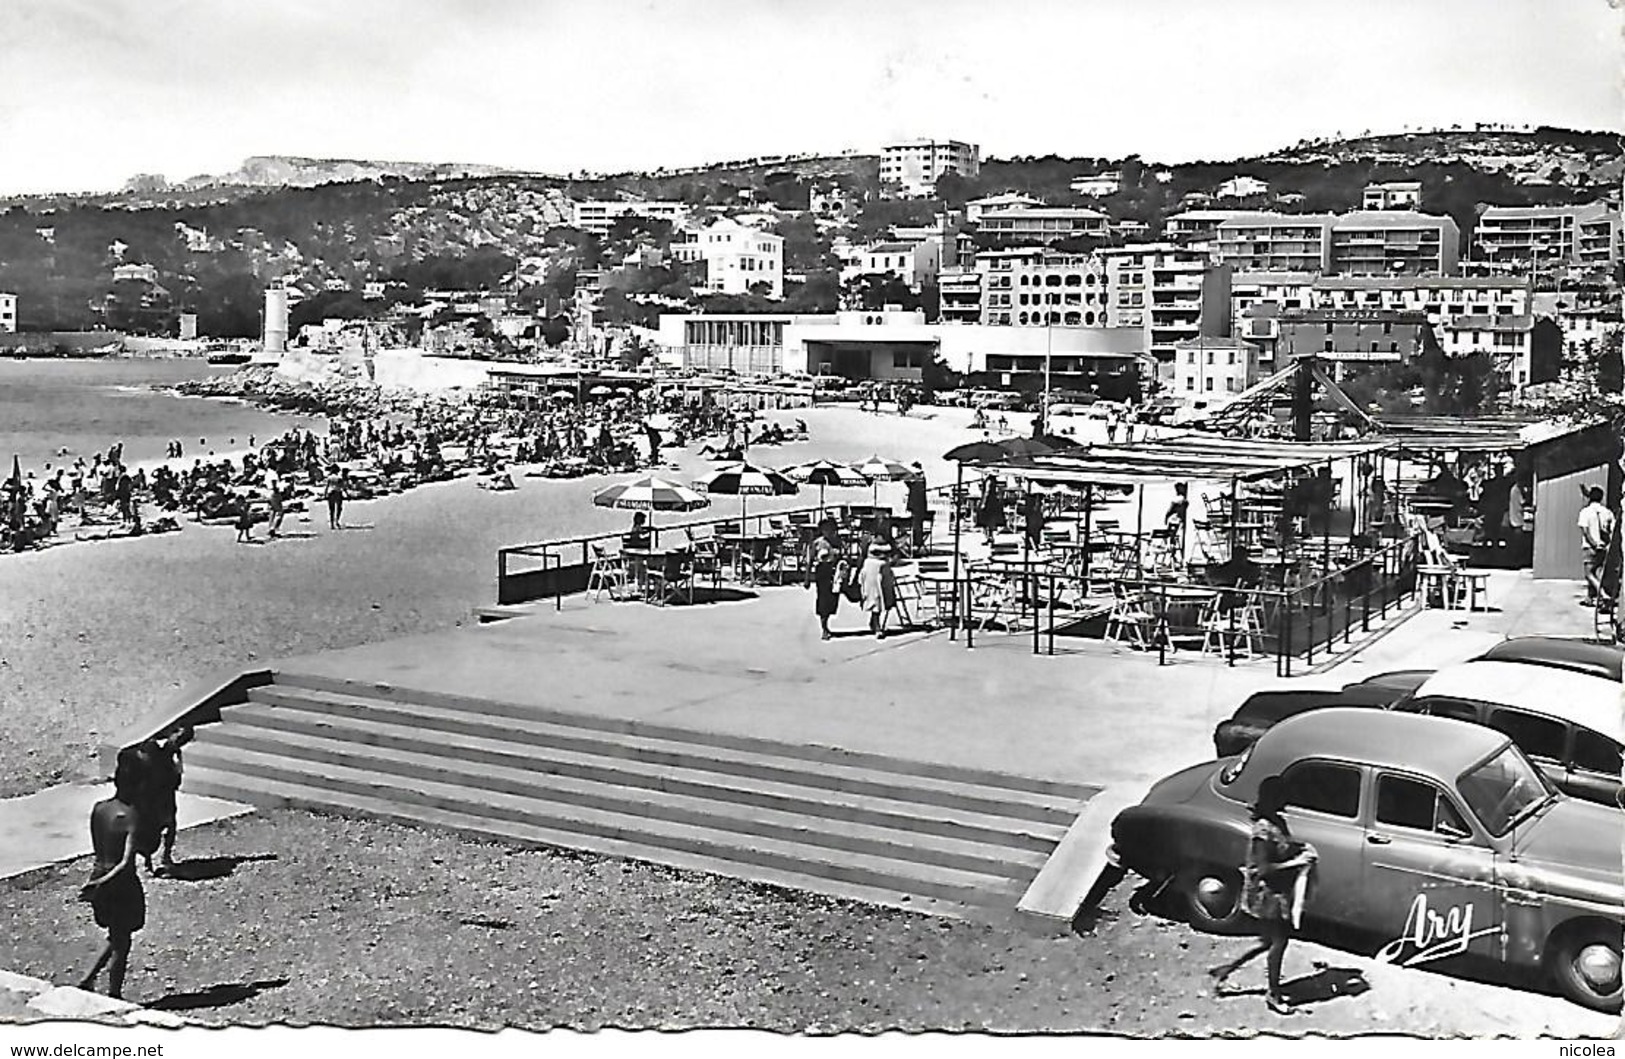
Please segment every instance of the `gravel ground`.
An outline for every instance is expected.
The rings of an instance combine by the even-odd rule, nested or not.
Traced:
[[[1452,1034],[1474,1026],[1471,1000],[1421,1006],[1401,989],[1345,990],[1284,1019],[1263,1007],[1261,960],[1236,977],[1244,995],[1217,999],[1206,991],[1202,971],[1247,944],[1127,911],[1130,883],[1108,895],[1101,918],[1081,936],[1039,937],[1006,928],[932,918],[630,862],[478,842],[435,831],[296,811],[272,811],[187,831],[178,845],[182,864],[213,878],[148,880],[148,928],[137,937],[127,987],[128,998],[213,1024],[452,1025],[464,1027],[686,1028],[743,1026],[793,1032],[909,1030],[1104,1031],[1138,1035],[1279,1032]],[[100,936],[75,895],[89,864],[83,860],[0,883],[0,966],[62,983],[75,983],[99,950]],[[1312,965],[1319,949],[1295,945],[1287,957],[1286,976],[1351,981],[1335,955],[1329,972]]]

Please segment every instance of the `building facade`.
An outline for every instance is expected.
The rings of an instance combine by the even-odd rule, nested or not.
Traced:
[[[971,179],[979,174],[979,149],[977,145],[954,140],[939,141],[926,139],[886,145],[883,149],[879,177],[883,188],[902,197],[926,197],[934,194],[937,182],[943,175],[952,172]]]
[[[1281,367],[1294,356],[1312,355],[1338,363],[1405,363],[1426,350],[1431,337],[1431,329],[1425,316],[1421,313],[1374,309],[1328,309],[1312,308],[1285,312],[1278,317],[1279,331],[1275,356],[1276,368]]]
[[[1160,375],[1167,383],[1176,345],[1188,340],[1226,335],[1230,329],[1230,267],[1212,262],[1206,254],[1166,242],[1105,249],[1098,252],[1106,274],[1107,326],[1140,328],[1144,331],[1148,354],[1158,362]]]
[[[743,225],[725,217],[705,228],[681,233],[672,243],[673,258],[684,263],[702,262],[704,266],[703,289],[718,293],[743,294],[759,284],[766,285],[766,296],[776,299],[783,297],[783,240],[780,236]]]
[[[856,249],[849,261],[841,270],[840,278],[843,284],[864,274],[887,275],[898,279],[917,293],[925,283],[935,278],[941,267],[942,243],[936,237],[914,243],[900,241],[886,242]]]
[[[1576,206],[1511,207],[1489,206],[1479,217],[1473,233],[1474,248],[1480,259],[1491,264],[1542,271],[1571,267],[1606,268],[1619,263],[1620,214],[1602,202]]]
[[[1330,232],[1328,271],[1343,275],[1446,275],[1456,272],[1460,238],[1459,228],[1452,218],[1405,211],[1361,211],[1338,216]]]
[[[17,313],[18,295],[6,292],[0,292],[0,333],[17,333]]]
[[[1046,205],[1043,200],[1015,192],[1006,192],[967,201],[964,206],[965,219],[969,223],[978,223],[985,214],[1011,208],[1023,208],[1042,207]]]
[[[1362,196],[1362,209],[1369,211],[1404,210],[1421,206],[1422,183],[1418,181],[1389,181],[1372,183],[1365,186]]]
[[[1119,192],[1122,187],[1122,174],[1116,170],[1094,174],[1080,175],[1070,182],[1069,187],[1074,193],[1094,198],[1108,197]]]
[[[1007,207],[981,214],[978,229],[982,242],[994,246],[1019,246],[1046,245],[1072,237],[1091,237],[1104,238],[1108,233],[1109,217],[1100,211],[1074,207],[1029,207]]]
[[[989,326],[1043,326],[1094,327],[1107,326],[1106,276],[1102,261],[1096,255],[1060,253],[1039,248],[985,251],[975,256],[975,270],[981,277],[982,310],[979,323]]]
[[[685,203],[673,201],[584,200],[573,203],[572,218],[573,227],[593,233],[601,238],[608,235],[616,220],[627,217],[667,221],[675,225],[681,223],[687,216],[688,208]]]
[[[1253,385],[1259,378],[1259,351],[1257,346],[1247,341],[1231,337],[1197,337],[1176,343],[1172,351],[1172,395],[1188,402],[1204,401],[1235,396]]]
[[[1298,271],[1325,272],[1330,264],[1330,232],[1336,216],[1329,214],[1284,214],[1256,212],[1234,214],[1220,221],[1216,228],[1213,246],[1215,255],[1238,271]]]
[[[944,268],[938,275],[939,305],[939,316],[942,322],[956,324],[980,324],[984,322],[984,298],[983,291],[984,275],[974,267]]]

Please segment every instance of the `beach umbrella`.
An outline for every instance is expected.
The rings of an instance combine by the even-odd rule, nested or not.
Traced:
[[[548,395],[549,399],[555,401],[569,401],[574,400],[574,396],[569,390],[556,390]]]
[[[725,495],[737,495],[741,497],[741,530],[746,516],[746,498],[750,495],[787,495],[796,493],[800,490],[795,482],[780,472],[746,463],[738,463],[722,467],[694,482],[694,486],[702,492]]]
[[[913,468],[898,461],[874,455],[867,460],[853,465],[853,469],[872,484],[874,492],[873,503],[878,506],[878,484],[882,481],[901,481],[913,477],[916,472]]]
[[[587,392],[589,396],[600,397],[609,395],[614,392],[610,387],[602,385],[598,385],[590,388]]]
[[[851,467],[828,460],[817,460],[787,468],[783,472],[794,481],[818,485],[820,490],[819,501],[820,515],[824,505],[824,491],[827,486],[852,487],[868,484],[868,480]]]
[[[607,487],[593,495],[594,506],[627,510],[662,511],[689,511],[710,506],[709,498],[682,485],[656,476],[647,476]],[[652,517],[649,528],[653,528]]]

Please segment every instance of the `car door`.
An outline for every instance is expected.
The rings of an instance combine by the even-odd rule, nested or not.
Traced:
[[[1313,896],[1305,912],[1308,917],[1335,923],[1357,924],[1363,913],[1360,881],[1363,831],[1360,821],[1364,770],[1348,763],[1306,759],[1293,765],[1281,775],[1286,786],[1285,817],[1294,839],[1312,844],[1318,855]]]
[[[1568,726],[1565,722],[1525,710],[1502,706],[1490,706],[1487,712],[1484,723],[1508,736],[1547,777],[1556,786],[1568,792],[1568,770],[1565,764],[1568,740]]]
[[[1385,940],[1377,959],[1404,966],[1422,965],[1465,954],[1500,958],[1502,947],[1503,897],[1496,883],[1496,854],[1453,796],[1429,778],[1378,769],[1373,779],[1370,816],[1363,845],[1363,886],[1369,915],[1363,925]]]
[[[1625,808],[1621,783],[1622,747],[1614,739],[1577,724],[1572,727],[1571,743],[1566,762],[1565,780],[1559,786],[1574,796],[1595,802]]]

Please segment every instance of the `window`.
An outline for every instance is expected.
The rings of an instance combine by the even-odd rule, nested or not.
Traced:
[[[1185,380],[1186,384],[1185,389],[1188,391],[1195,391],[1195,378],[1187,376]]]
[[[1560,721],[1513,709],[1497,708],[1491,711],[1488,721],[1489,726],[1507,735],[1529,757],[1557,761],[1563,760],[1566,726]]]
[[[1352,819],[1358,816],[1361,777],[1358,769],[1350,766],[1325,763],[1304,763],[1292,767],[1284,776],[1287,805],[1304,809]]]
[[[1611,739],[1584,728],[1575,728],[1572,765],[1575,769],[1599,773],[1614,777],[1620,776],[1622,760],[1621,747]]]
[[[1465,822],[1445,794],[1430,783],[1398,776],[1384,775],[1378,778],[1376,821],[1382,824],[1426,831],[1445,831],[1444,825],[1463,833],[1469,832]]]
[[[1206,362],[1209,366],[1214,364],[1214,351],[1208,350],[1206,353]]]
[[[1209,392],[1213,391],[1214,387],[1214,380],[1211,376],[1204,380],[1204,389]]]
[[[1232,376],[1226,379],[1226,387],[1228,391],[1234,393],[1239,391],[1238,380]]]
[[[1228,363],[1232,365],[1236,364],[1236,351],[1231,349],[1228,353]]]

